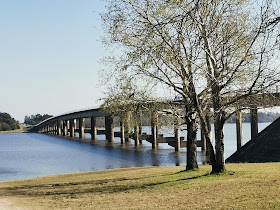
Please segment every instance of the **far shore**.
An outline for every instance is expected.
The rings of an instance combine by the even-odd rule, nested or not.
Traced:
[[[4,131],[0,131],[0,133],[22,133],[27,132],[27,130],[28,128],[24,126],[21,125],[19,129]]]
[[[0,182],[0,201],[2,208],[7,209],[109,209],[222,209],[280,209],[280,169],[280,162],[276,163],[264,163],[226,164],[227,171],[219,175],[210,175],[211,166],[207,165],[199,165],[200,169],[188,172],[184,171],[185,166],[169,167],[157,167],[127,168],[81,173],[76,173],[43,177],[23,180],[14,181]]]

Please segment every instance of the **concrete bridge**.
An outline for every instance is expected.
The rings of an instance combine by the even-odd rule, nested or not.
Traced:
[[[151,125],[152,135],[147,135],[146,133],[142,133],[142,122],[137,128],[127,130],[124,126],[124,123],[120,122],[120,132],[114,132],[114,117],[98,107],[93,109],[87,109],[69,113],[56,116],[48,119],[36,125],[38,132],[46,134],[69,137],[71,138],[76,137],[77,132],[80,139],[85,138],[85,133],[91,133],[91,141],[97,141],[97,135],[105,135],[107,141],[113,143],[114,141],[114,137],[120,137],[122,144],[131,140],[134,140],[135,146],[141,144],[143,140],[150,142],[153,148],[157,148],[159,143],[166,143],[171,146],[174,147],[175,151],[180,151],[180,148],[186,147],[186,138],[180,136],[180,128],[174,126],[174,137],[165,137],[161,134],[158,133],[158,128],[154,121],[153,117],[151,115]],[[256,105],[255,103],[252,109],[251,107],[251,139],[258,134],[258,117]],[[236,116],[237,147],[239,149],[242,145],[242,113],[237,111]],[[201,133],[202,139],[197,141],[197,146],[202,148],[200,150],[206,150],[206,142]],[[97,127],[97,118],[104,118],[104,128]],[[90,127],[85,128],[85,119],[90,118]],[[274,101],[274,106],[276,105]]]
[[[142,132],[142,122],[140,128],[134,128],[134,131],[125,132],[124,123],[120,122],[120,131],[115,133],[114,128],[114,118],[106,112],[100,108],[96,108],[94,109],[87,109],[52,117],[36,125],[38,132],[46,134],[69,137],[76,137],[76,133],[78,133],[78,137],[81,139],[85,138],[85,133],[91,133],[91,141],[97,141],[97,135],[105,135],[107,141],[113,143],[114,141],[114,137],[120,137],[122,144],[131,140],[134,140],[136,146],[142,143],[142,140],[146,140],[152,144],[152,148],[157,148],[159,143],[167,143],[171,146],[175,148],[176,151],[179,151],[181,147],[186,147],[186,142],[184,141],[184,137],[180,137],[180,132],[179,128],[176,129],[174,137],[163,137],[163,135],[158,133],[158,129],[157,125],[153,122],[153,118],[151,124],[152,134],[150,135]],[[104,118],[105,127],[101,128],[97,126],[97,118]],[[88,128],[85,127],[85,119],[90,117],[90,127]],[[201,146],[201,143],[198,145]]]

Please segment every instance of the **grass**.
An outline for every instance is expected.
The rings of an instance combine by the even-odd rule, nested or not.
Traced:
[[[6,131],[0,131],[0,133],[21,133],[26,131],[28,129],[24,126],[21,126],[21,124],[19,129],[18,129]]]
[[[0,200],[5,201],[7,208],[12,209],[18,207],[25,209],[280,209],[280,163],[263,163],[261,164],[226,164],[227,172],[219,175],[210,175],[210,166],[200,166],[199,170],[188,172],[183,171],[185,167],[157,167],[135,168],[118,169],[84,173],[79,173],[44,177],[18,181],[0,182]]]

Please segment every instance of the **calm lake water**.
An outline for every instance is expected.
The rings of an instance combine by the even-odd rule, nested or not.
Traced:
[[[90,143],[89,139],[83,141],[66,139],[53,136],[49,136],[41,134],[29,133],[0,133],[0,181],[12,180],[30,178],[34,177],[67,173],[91,171],[116,168],[148,166],[165,166],[186,165],[186,149],[184,148],[179,152],[174,152],[174,149],[166,144],[159,144],[159,148],[156,152],[151,149],[151,144],[145,141],[137,148],[134,147],[134,141],[125,145],[120,145],[120,139],[116,137],[114,145],[106,143],[104,136],[98,136],[99,140],[97,143]],[[225,124],[225,156],[226,158],[236,151],[236,141],[235,124]],[[244,145],[250,138],[250,124],[243,124],[243,137]],[[198,151],[198,161],[200,164],[205,162],[205,158],[202,152]],[[259,123],[259,131],[269,125],[269,123]],[[166,136],[173,135],[164,130]],[[181,136],[186,135],[186,133],[181,133]],[[149,132],[148,126],[145,131]],[[85,137],[90,138],[90,134]],[[197,138],[200,139],[200,134]]]

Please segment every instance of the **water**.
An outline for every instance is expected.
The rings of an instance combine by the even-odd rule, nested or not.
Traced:
[[[159,144],[159,148],[156,152],[151,149],[151,144],[145,141],[136,149],[133,142],[123,145],[120,144],[120,139],[116,137],[114,145],[106,143],[104,136],[98,136],[99,139],[97,143],[90,143],[89,139],[84,141],[72,140],[40,134],[28,133],[0,133],[0,181],[12,180],[67,173],[91,171],[116,168],[148,166],[165,166],[186,165],[186,149],[182,147],[181,152],[174,152],[174,149],[166,144]],[[225,124],[225,157],[227,157],[236,151],[236,143],[235,124]],[[250,139],[250,124],[243,124],[243,132],[244,144]],[[202,152],[198,151],[198,162],[201,163],[205,162],[205,158]],[[259,130],[264,128],[270,123],[260,123]],[[172,134],[165,133],[167,136]],[[147,132],[150,129],[145,128]],[[88,134],[86,137],[91,138]],[[185,132],[180,135],[185,135]]]

